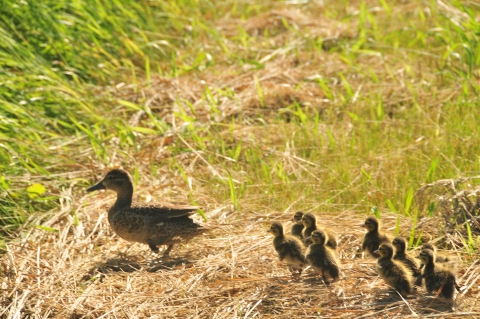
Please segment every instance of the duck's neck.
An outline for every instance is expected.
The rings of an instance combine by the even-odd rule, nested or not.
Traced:
[[[280,242],[284,240],[285,236],[283,233],[281,234],[280,234],[274,237],[274,243]]]
[[[379,233],[378,229],[373,229],[375,230],[370,230],[366,233],[370,236],[378,236],[379,234]]]
[[[427,273],[434,272],[435,268],[435,263],[431,261],[429,263],[424,266],[424,273]]]
[[[392,256],[381,256],[378,260],[379,263],[390,261],[392,261]]]
[[[394,256],[394,258],[402,258],[406,256],[406,253],[403,251],[397,251]]]
[[[117,192],[117,199],[115,203],[110,210],[113,211],[117,211],[126,208],[130,208],[132,204],[133,191],[133,187],[132,185],[128,185],[128,186],[118,191]]]

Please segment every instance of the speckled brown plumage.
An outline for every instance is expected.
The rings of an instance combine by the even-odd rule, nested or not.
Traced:
[[[365,222],[362,226],[366,228],[368,232],[365,235],[362,245],[362,250],[368,253],[371,257],[379,259],[380,255],[374,252],[379,248],[380,244],[385,243],[391,243],[391,238],[387,235],[380,231],[380,222],[374,217],[368,217]]]
[[[450,299],[454,298],[455,289],[460,291],[460,287],[458,285],[456,281],[455,276],[451,271],[444,269],[440,266],[436,264],[434,251],[429,249],[425,249],[420,252],[419,258],[424,266],[422,276],[425,282],[425,286],[428,292],[436,294],[438,293],[445,298]]]
[[[294,237],[284,234],[284,230],[282,224],[278,222],[274,222],[268,231],[274,235],[273,246],[277,253],[280,260],[286,262],[289,266],[290,271],[294,272],[295,271],[302,272],[304,266],[308,263],[304,255],[304,249],[301,241]]]
[[[196,207],[186,207],[172,208],[153,205],[145,206],[132,206],[133,186],[132,178],[127,171],[120,169],[114,169],[107,173],[104,179],[87,190],[88,192],[101,189],[109,189],[117,192],[117,199],[115,203],[108,211],[108,220],[114,232],[120,237],[128,241],[147,244],[153,252],[159,252],[157,245],[168,245],[164,255],[168,255],[174,244],[190,240],[194,237],[204,233],[210,229],[195,223],[189,216],[194,214]]]
[[[304,228],[302,232],[302,237],[304,242],[307,246],[311,244],[311,240],[309,238],[312,232],[318,229],[325,231],[328,237],[328,240],[326,245],[334,249],[337,247],[337,243],[335,234],[328,229],[322,228],[317,224],[317,220],[315,215],[311,213],[303,214],[302,221]]]
[[[311,237],[312,243],[307,249],[306,254],[306,258],[311,266],[317,271],[321,273],[323,279],[326,284],[329,284],[325,276],[327,273],[334,281],[338,279],[340,274],[340,262],[335,251],[329,247],[325,244],[328,240],[328,236],[325,231],[321,230],[316,230],[311,233]]]
[[[394,288],[404,296],[413,293],[413,277],[411,271],[399,261],[393,260],[394,247],[389,243],[384,242],[380,246],[378,250],[380,257],[377,262],[377,271],[381,278],[390,286]]]
[[[291,235],[303,241],[302,232],[304,228],[304,226],[302,222],[302,218],[304,213],[301,211],[299,211],[295,213],[293,219],[292,217],[293,224],[291,228]]]
[[[405,239],[401,237],[397,237],[391,242],[395,248],[395,253],[392,259],[399,261],[405,265],[405,266],[411,270],[412,274],[416,277],[422,275],[416,258],[407,253],[407,243]]]

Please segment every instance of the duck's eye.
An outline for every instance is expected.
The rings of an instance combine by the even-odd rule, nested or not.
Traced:
[[[109,177],[108,175],[108,180],[111,181],[115,180],[114,179],[114,176],[110,175]]]

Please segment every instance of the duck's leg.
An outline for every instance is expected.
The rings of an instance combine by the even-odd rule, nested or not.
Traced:
[[[325,284],[328,285],[330,284],[328,280],[326,278],[324,273],[325,269],[323,268],[322,268],[322,278]]]
[[[155,253],[159,253],[159,249],[155,244],[150,241],[148,241],[149,248]]]
[[[169,256],[169,254],[172,249],[174,245],[173,244],[169,244],[171,245],[168,245],[166,250],[165,251],[164,256]]]

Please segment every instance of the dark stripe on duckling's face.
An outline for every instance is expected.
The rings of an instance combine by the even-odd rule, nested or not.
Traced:
[[[398,237],[392,241],[392,243],[395,247],[397,251],[404,252],[406,249],[406,243],[405,239]]]
[[[269,230],[266,231],[269,232],[276,236],[283,233],[283,226],[278,222],[274,222],[271,226]]]
[[[428,242],[426,244],[425,242],[422,246],[422,249],[425,250],[425,249],[429,249],[435,252],[436,248],[434,245]]]
[[[427,264],[430,262],[434,260],[434,253],[432,250],[426,249],[428,250],[423,250],[421,251],[419,256],[417,257],[423,262],[421,263]]]
[[[297,212],[296,212],[293,218],[293,221],[297,222],[301,222],[302,221],[303,213],[304,212],[299,211]]]
[[[303,215],[302,220],[302,222],[306,228],[308,228],[315,224],[316,220],[314,215],[310,213]]]
[[[374,217],[368,217],[365,222],[362,226],[364,227],[369,231],[379,230],[378,229],[378,220]]]
[[[317,231],[312,232],[311,237],[312,242],[316,244],[325,244],[327,236],[326,236],[325,232],[319,230],[315,230]]]
[[[379,248],[376,252],[377,252],[383,257],[392,257],[393,255],[393,247],[392,245],[387,243],[382,243]]]

